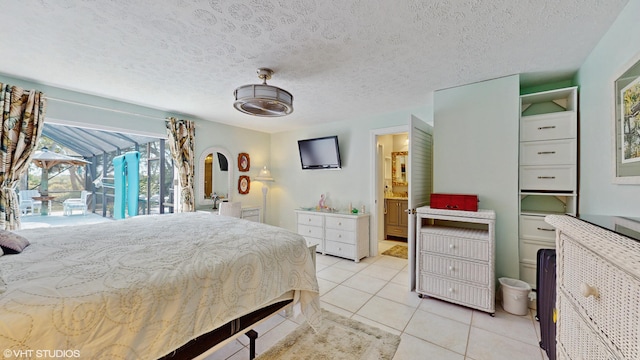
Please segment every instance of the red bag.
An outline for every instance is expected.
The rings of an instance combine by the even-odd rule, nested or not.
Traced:
[[[434,209],[447,209],[451,210],[474,211],[478,211],[478,204],[479,200],[477,195],[461,194],[431,194],[430,201],[430,207]]]

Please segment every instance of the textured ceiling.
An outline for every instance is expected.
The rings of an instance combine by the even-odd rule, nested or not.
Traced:
[[[629,0],[211,0],[34,0],[6,1],[1,3],[2,30],[0,72],[46,84],[181,113],[208,120],[270,132],[275,132],[313,124],[359,118],[429,104],[434,90],[520,73],[529,84],[568,79],[579,67]],[[294,113],[283,118],[259,118],[238,113],[233,107],[233,90],[240,85],[259,82],[256,72],[257,67],[270,67],[276,72],[269,82],[294,94]]]

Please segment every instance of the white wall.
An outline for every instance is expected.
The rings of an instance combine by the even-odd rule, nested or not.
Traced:
[[[373,208],[370,203],[371,183],[370,154],[373,149],[370,143],[370,130],[408,124],[411,114],[414,114],[426,122],[432,122],[431,108],[425,106],[372,117],[322,125],[291,131],[271,134],[271,168],[275,182],[271,184],[268,198],[268,223],[295,231],[296,227],[293,209],[301,207],[316,206],[321,194],[328,195],[328,206],[347,209],[350,201],[355,208],[365,205],[367,213]],[[338,135],[342,164],[342,170],[301,170],[297,140],[331,135]]]
[[[640,207],[638,203],[640,196],[640,185],[618,185],[613,183],[613,162],[612,133],[614,80],[629,67],[632,59],[640,60],[640,0],[630,0],[615,22],[588,57],[580,69],[576,78],[579,89],[580,159],[580,170],[579,179],[580,183],[579,212],[583,214],[600,214],[607,215],[640,216]]]
[[[231,186],[233,200],[239,200],[245,205],[262,205],[261,184],[252,181],[249,195],[239,195],[237,183],[239,175],[248,175],[252,178],[257,174],[261,167],[269,162],[270,144],[270,134],[198,119],[192,116],[164,111],[58,88],[11,77],[0,76],[0,82],[25,88],[43,91],[48,99],[45,121],[61,123],[71,125],[139,134],[166,138],[165,118],[172,116],[181,119],[194,120],[196,124],[195,157],[196,163],[205,149],[212,146],[223,147],[231,153],[232,159],[229,159],[229,165],[234,167],[234,175]],[[237,157],[240,152],[249,153],[251,168],[246,174],[238,172]],[[196,198],[200,199],[199,187],[196,179]],[[198,179],[201,173],[197,165],[194,178]]]
[[[498,277],[503,276],[519,278],[518,251],[518,151],[519,107],[519,76],[514,75],[497,79],[439,91],[434,94],[434,193],[478,194],[480,200],[479,207],[496,210],[496,273]]]
[[[243,206],[249,205],[262,206],[262,184],[253,180],[263,166],[268,165],[270,157],[270,135],[266,133],[255,131],[208,121],[196,120],[196,130],[195,157],[198,162],[204,150],[210,147],[221,147],[230,152],[229,167],[233,169],[233,177],[231,187],[231,196],[233,201],[241,201]],[[249,194],[244,195],[238,193],[238,179],[240,175],[246,175],[251,177]],[[249,153],[250,167],[249,172],[239,172],[237,158],[239,153]],[[201,199],[198,184],[196,181],[196,198]],[[196,166],[196,180],[202,174]]]

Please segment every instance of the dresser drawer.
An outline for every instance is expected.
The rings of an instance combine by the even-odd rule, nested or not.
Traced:
[[[519,248],[520,261],[526,263],[535,265],[537,261],[537,254],[538,250],[543,249],[555,249],[555,242],[543,241],[524,239],[520,239]]]
[[[258,216],[259,216],[260,212],[260,209],[242,209],[242,211],[241,212],[243,217]]]
[[[597,334],[593,332],[580,316],[561,295],[558,299],[559,316],[561,319],[557,326],[558,344],[559,352],[565,353],[568,358],[572,359],[595,360],[602,360],[607,359],[614,360],[618,358],[612,355]]]
[[[354,231],[349,231],[339,230],[327,228],[325,231],[325,239],[329,241],[334,241],[351,244],[356,244],[356,237]]]
[[[420,236],[420,250],[435,253],[475,260],[484,261],[489,261],[489,241],[477,240],[424,232],[422,232]]]
[[[419,270],[444,277],[471,282],[486,286],[489,284],[489,279],[490,273],[488,263],[482,263],[460,260],[454,258],[444,257],[440,255],[435,255],[428,253],[421,253],[422,259]]]
[[[408,237],[408,228],[405,226],[398,226],[386,225],[386,234],[388,235],[402,237]]]
[[[246,219],[247,220],[256,222],[260,222],[260,209],[242,209],[241,215],[242,219]]]
[[[418,288],[419,292],[432,296],[445,299],[464,305],[472,304],[475,308],[494,309],[494,304],[491,304],[491,298],[488,287],[478,287],[453,280],[431,275],[425,273],[421,273],[418,280]]]
[[[575,191],[576,187],[576,165],[552,165],[550,166],[520,166],[520,187],[522,191]]]
[[[522,215],[519,217],[520,223],[520,237],[533,240],[552,242],[555,244],[556,233],[554,227],[545,222],[543,216],[526,215]]]
[[[528,263],[520,262],[519,266],[520,272],[520,280],[527,282],[531,286],[532,290],[537,288],[536,282],[537,274],[537,267],[535,263],[533,264]]]
[[[561,234],[559,247],[560,255],[558,274],[560,289],[590,320],[593,327],[612,343],[614,348],[619,350],[625,359],[640,359],[640,284],[640,280],[634,277],[602,258],[565,235]],[[592,290],[597,295],[589,295],[588,290]]]
[[[355,231],[357,222],[356,219],[353,219],[341,217],[329,216],[327,215],[325,220],[326,224],[325,225],[327,229],[335,229],[342,230]]]
[[[298,224],[302,224],[307,225],[323,227],[323,216],[321,215],[299,213],[298,216]]]
[[[575,165],[577,161],[577,143],[576,139],[567,139],[563,140],[538,141],[532,142],[520,142],[520,165]]]
[[[312,245],[316,245],[316,252],[324,252],[323,242],[322,239],[317,238],[313,237],[304,236],[305,239],[308,247],[309,247]]]
[[[323,238],[323,231],[322,227],[313,226],[298,224],[298,234],[305,236],[317,238]]]
[[[355,258],[356,254],[355,245],[347,244],[339,242],[326,240],[325,245],[325,251],[326,253],[346,258]]]
[[[525,116],[521,117],[520,124],[520,141],[532,141],[549,140],[573,138],[577,138],[577,119],[576,112],[572,111],[561,112],[539,115]]]

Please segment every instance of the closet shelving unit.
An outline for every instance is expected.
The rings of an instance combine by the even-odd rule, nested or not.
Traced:
[[[555,248],[555,229],[544,221],[545,216],[551,214],[564,214],[577,215],[578,207],[578,113],[577,86],[560,89],[523,95],[520,98],[520,132],[519,177],[520,210],[519,217],[519,244],[520,278],[536,288],[536,259],[537,251],[542,248]]]

